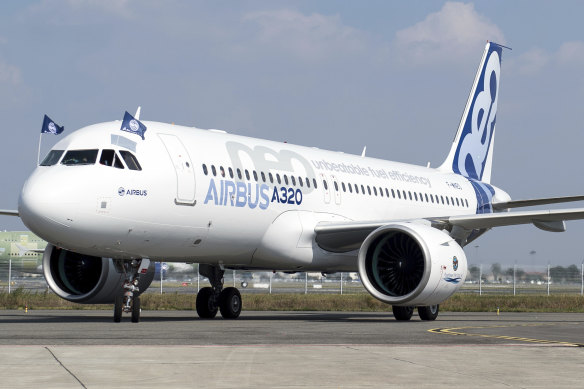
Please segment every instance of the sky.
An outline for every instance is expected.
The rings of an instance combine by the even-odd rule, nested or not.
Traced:
[[[65,127],[65,134],[90,124],[123,118],[124,111],[134,112],[141,105],[141,119],[226,130],[232,133],[357,154],[366,146],[368,156],[415,164],[438,166],[447,155],[487,39],[513,48],[503,52],[492,182],[516,199],[584,194],[582,169],[584,78],[584,29],[581,25],[584,3],[576,1],[389,2],[385,1],[258,1],[42,0],[0,3],[0,166],[1,172],[0,209],[16,209],[20,188],[36,165],[40,130],[44,113]],[[494,229],[465,249],[471,263],[558,265],[580,264],[584,258],[580,241],[584,235],[584,221],[567,222],[568,232],[548,234],[530,225]],[[20,230],[25,228],[18,218],[0,216],[0,229]],[[50,134],[42,136],[41,158],[58,139]],[[580,202],[567,207],[584,207]]]

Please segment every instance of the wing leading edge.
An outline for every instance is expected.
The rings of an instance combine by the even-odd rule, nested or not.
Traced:
[[[4,210],[0,209],[0,215],[13,216],[19,216],[19,214],[17,210]]]
[[[547,231],[558,232],[565,231],[565,221],[584,219],[584,207],[575,209],[567,209],[534,211],[512,212],[441,217],[422,219],[400,220],[392,220],[364,222],[319,223],[315,228],[316,242],[322,249],[333,252],[346,252],[358,249],[365,238],[373,231],[382,226],[396,222],[428,223],[437,228],[453,231],[457,229],[456,235],[461,234],[461,230],[470,232],[479,229],[489,229],[495,227],[525,224],[533,224],[537,227]]]

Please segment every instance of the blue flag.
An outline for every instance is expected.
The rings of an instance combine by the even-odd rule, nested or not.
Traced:
[[[147,128],[140,121],[136,119],[130,114],[126,110],[124,117],[121,127],[121,130],[135,134],[141,136],[143,140],[145,139],[144,134]]]
[[[44,118],[41,133],[51,133],[57,135],[62,133],[64,129],[64,126],[59,126],[46,115],[44,115]]]

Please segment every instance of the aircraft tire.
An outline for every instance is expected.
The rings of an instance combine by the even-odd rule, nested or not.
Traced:
[[[414,308],[413,306],[392,306],[392,310],[395,318],[398,321],[406,321],[410,320],[413,314]]]
[[[117,323],[121,322],[122,313],[123,297],[121,294],[120,295],[115,297],[114,304],[114,310],[113,321]]]
[[[432,305],[430,306],[422,306],[418,307],[418,313],[421,320],[427,321],[431,321],[435,320],[438,316],[439,312],[439,305]]]
[[[138,323],[140,320],[140,298],[141,297],[138,296],[134,297],[132,303],[131,322],[134,323]]]
[[[217,313],[218,309],[216,306],[212,307],[211,300],[213,297],[213,289],[210,287],[203,287],[198,293],[196,299],[196,309],[198,316],[202,319],[211,319],[215,317]]]
[[[221,314],[224,319],[235,319],[239,317],[241,312],[242,306],[242,301],[240,293],[237,288],[232,287],[228,287],[223,290],[220,295],[220,310]]]

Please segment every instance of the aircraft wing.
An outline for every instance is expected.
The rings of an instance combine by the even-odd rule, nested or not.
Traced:
[[[345,252],[358,249],[366,237],[374,230],[385,225],[397,222],[416,222],[429,224],[440,229],[451,229],[455,227],[464,230],[470,231],[476,229],[489,229],[494,227],[527,224],[533,224],[537,227],[547,231],[558,232],[565,231],[564,221],[584,219],[584,207],[575,209],[546,210],[536,211],[510,212],[441,217],[405,220],[393,220],[366,222],[346,222],[336,223],[320,222],[315,228],[316,242],[322,249],[333,252]]]
[[[17,210],[4,210],[0,209],[0,215],[15,216],[19,216],[19,214]]]
[[[506,202],[493,203],[492,205],[495,210],[501,210],[513,208],[523,207],[527,207],[561,203],[579,201],[584,201],[584,196],[565,196],[563,197],[541,198],[537,199],[517,200],[510,201]]]

